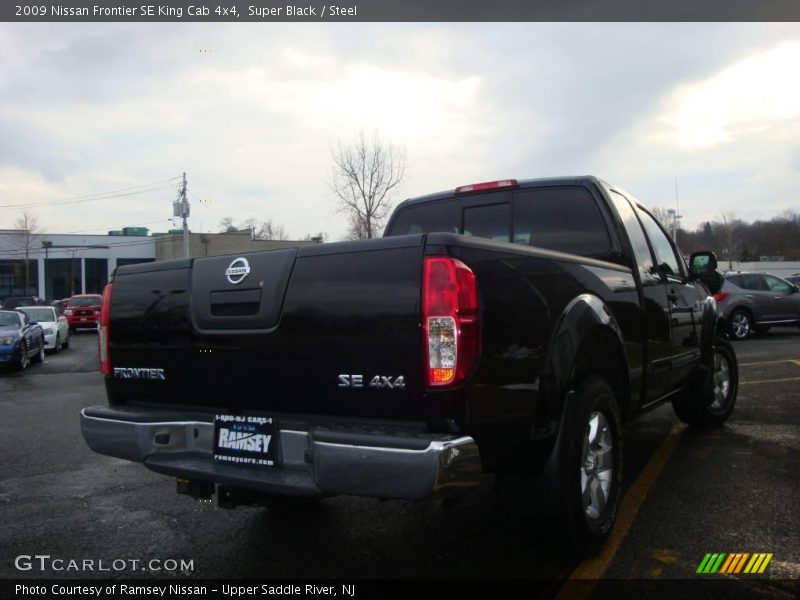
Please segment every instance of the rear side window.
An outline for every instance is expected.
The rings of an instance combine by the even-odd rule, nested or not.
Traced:
[[[737,275],[735,276],[731,276],[727,277],[727,280],[731,282],[733,284],[739,287],[744,287],[742,279],[742,276]]]
[[[745,289],[759,291],[768,291],[768,289],[763,277],[764,276],[758,275],[742,275],[742,284],[739,286]]]
[[[424,205],[402,211],[395,221],[390,232],[392,236],[437,232],[459,233],[461,222],[460,207],[452,201],[444,201]]]
[[[596,202],[586,189],[575,187],[546,188],[521,191],[514,194],[514,221],[513,242],[586,256],[602,256],[609,253],[611,244],[606,226]]]

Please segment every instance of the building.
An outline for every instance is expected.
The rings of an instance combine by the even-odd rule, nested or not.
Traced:
[[[192,257],[214,256],[302,246],[319,243],[315,241],[260,240],[253,239],[251,229],[245,229],[223,233],[190,233],[190,252]],[[156,260],[172,260],[184,257],[183,237],[181,233],[154,233],[152,237],[154,241]]]
[[[18,230],[0,230],[0,301],[8,297],[32,295],[51,300],[63,298],[82,293],[101,293],[111,273],[119,266],[137,263],[184,258],[182,234],[172,233],[147,235],[147,230],[140,228],[126,228],[105,235],[63,234],[34,234]],[[190,233],[191,256],[196,257],[241,253],[312,244],[316,241],[279,241],[253,240],[250,229],[227,233]]]
[[[34,234],[17,230],[0,230],[0,299],[12,296],[35,295],[51,300],[62,298],[81,293],[100,293],[116,266],[156,260],[152,237],[137,235]]]

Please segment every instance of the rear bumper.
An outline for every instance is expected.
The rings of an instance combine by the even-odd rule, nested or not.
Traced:
[[[81,410],[82,433],[88,445],[95,452],[142,463],[153,471],[167,475],[223,484],[268,493],[296,496],[354,495],[387,498],[421,499],[435,495],[456,495],[466,492],[480,480],[482,469],[477,446],[472,438],[464,436],[413,437],[341,432],[332,432],[328,429],[287,425],[279,430],[281,463],[276,467],[259,467],[216,462],[213,458],[213,415],[195,415],[184,419],[172,414],[170,419],[160,420],[161,411],[131,411],[95,407]]]

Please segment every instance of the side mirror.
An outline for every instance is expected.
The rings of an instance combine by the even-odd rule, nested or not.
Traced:
[[[699,280],[706,285],[711,293],[715,294],[721,290],[724,280],[722,276],[717,270],[718,265],[716,255],[710,251],[700,251],[692,254],[690,258],[690,270],[691,278]]]
[[[716,255],[710,251],[701,251],[692,254],[690,258],[690,271],[692,275],[697,277],[716,271],[718,265]]]

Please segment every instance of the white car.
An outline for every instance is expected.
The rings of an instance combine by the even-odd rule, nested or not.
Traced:
[[[69,339],[70,333],[68,320],[64,315],[60,316],[52,306],[28,306],[24,307],[19,307],[18,310],[27,314],[30,320],[39,323],[44,331],[45,349],[58,353],[61,349],[65,349],[69,347]]]

